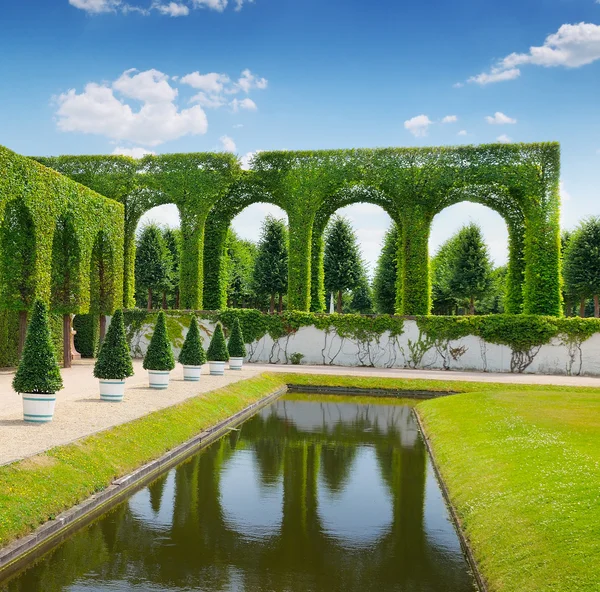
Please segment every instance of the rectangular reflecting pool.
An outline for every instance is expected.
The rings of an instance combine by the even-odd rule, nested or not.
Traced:
[[[98,591],[107,592],[143,591],[352,592],[469,592],[477,589],[450,518],[410,406],[399,400],[288,394],[276,401],[205,449],[195,455],[72,536],[0,587],[10,592]]]

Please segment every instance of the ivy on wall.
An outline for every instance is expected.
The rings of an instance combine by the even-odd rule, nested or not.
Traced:
[[[322,233],[330,216],[340,207],[361,201],[380,205],[399,226],[396,313],[401,314],[429,314],[431,297],[430,292],[428,241],[433,218],[450,205],[463,201],[477,202],[496,210],[505,219],[509,232],[509,248],[507,312],[559,316],[561,312],[559,257],[559,145],[552,143],[423,148],[402,148],[292,152],[261,152],[254,156],[250,171],[241,171],[234,156],[226,154],[149,155],[138,161],[121,156],[44,158],[40,161],[125,205],[125,307],[133,305],[133,238],[139,217],[151,207],[166,203],[177,204],[182,218],[183,247],[181,285],[182,307],[222,309],[225,305],[223,260],[226,232],[233,217],[250,204],[261,202],[274,203],[286,212],[290,229],[288,308],[316,312],[324,310]]]

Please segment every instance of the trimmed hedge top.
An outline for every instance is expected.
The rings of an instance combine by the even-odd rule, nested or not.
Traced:
[[[94,368],[94,376],[101,379],[124,379],[134,374],[133,367],[128,344],[126,338],[122,310],[118,309],[112,317],[110,325],[100,349],[99,355]]]
[[[174,369],[175,365],[174,355],[167,331],[165,315],[162,309],[158,314],[154,332],[151,339],[146,355],[143,362],[143,368],[148,370],[165,371],[170,371]]]
[[[42,301],[38,300],[34,304],[31,319],[27,331],[23,353],[12,384],[14,390],[19,393],[53,394],[63,388],[63,383],[51,335],[47,307]]]
[[[227,362],[229,359],[229,354],[222,326],[220,322],[217,323],[207,351],[207,356],[209,361],[216,361]]]

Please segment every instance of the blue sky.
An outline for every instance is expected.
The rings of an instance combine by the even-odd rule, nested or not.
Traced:
[[[255,150],[437,145],[507,141],[559,140],[562,146],[563,226],[572,227],[580,217],[600,213],[600,4],[592,0],[527,0],[492,3],[479,0],[432,1],[286,0],[33,0],[5,2],[0,19],[0,144],[27,155],[40,154],[230,150],[243,157]],[[431,244],[433,249],[470,218],[482,224],[495,261],[505,260],[506,232],[499,216],[473,204],[458,204],[435,218]],[[367,261],[374,262],[388,218],[374,206],[358,205],[345,211],[355,223]],[[235,224],[242,234],[255,239],[266,207],[257,205],[247,210]],[[173,211],[168,209],[160,218],[174,220]]]

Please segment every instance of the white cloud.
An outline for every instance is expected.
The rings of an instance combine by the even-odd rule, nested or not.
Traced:
[[[465,136],[467,135],[467,131],[465,130],[460,130],[457,135],[460,136]]]
[[[259,78],[254,75],[249,69],[245,69],[232,90],[232,92],[239,92],[240,89],[246,93],[255,88],[261,90],[267,89],[268,82],[266,78]]]
[[[510,117],[501,112],[497,112],[492,116],[486,116],[485,119],[488,123],[493,125],[516,124],[517,120]]]
[[[156,4],[152,6],[163,15],[167,15],[173,17],[185,16],[189,15],[190,10],[186,5],[179,3],[174,2],[170,2],[167,4]]]
[[[254,157],[261,152],[261,150],[252,151],[245,154],[240,158],[240,165],[243,170],[249,170],[251,166]]]
[[[236,11],[240,11],[242,8],[244,3],[252,3],[255,1],[253,0],[236,0],[236,5],[235,9]],[[598,0],[599,1],[600,3],[600,0]]]
[[[257,107],[256,103],[250,98],[245,98],[241,100],[234,99],[230,102],[230,106],[234,112],[238,112],[240,110],[256,111]]]
[[[527,53],[512,53],[501,60],[491,69],[490,73],[483,73],[472,77],[467,81],[483,84],[514,79],[520,76],[520,67],[524,65],[533,65],[547,67],[556,67],[577,68],[600,60],[600,25],[582,22],[577,24],[563,24],[556,33],[548,35],[544,41],[543,45],[530,47]]]
[[[405,121],[404,124],[405,129],[412,133],[416,137],[423,137],[427,135],[429,126],[433,124],[433,122],[427,116],[422,114]]]
[[[237,148],[235,143],[233,139],[230,137],[226,135],[222,136],[221,136],[219,140],[221,144],[222,149],[227,152],[235,153]]]
[[[112,85],[92,83],[87,84],[83,92],[79,93],[73,88],[57,97],[57,127],[62,131],[98,134],[119,141],[125,140],[148,146],[155,146],[188,135],[206,134],[208,124],[205,112],[198,104],[188,109],[179,110],[174,101],[178,91],[170,86],[166,75],[155,70],[144,72],[131,76],[133,70],[128,70]],[[137,110],[115,95],[115,91],[125,97],[142,101],[142,106]]]
[[[507,144],[512,142],[512,139],[505,134],[503,134],[496,138],[496,141],[503,144]]]
[[[190,103],[197,103],[203,107],[210,108],[217,108],[221,107],[226,103],[223,97],[219,95],[210,95],[203,92],[199,92],[190,99]]]
[[[458,117],[455,115],[448,115],[444,117],[441,122],[444,124],[450,123],[454,123],[458,121]]]
[[[220,12],[224,11],[228,4],[228,0],[192,0],[192,5],[196,8],[207,8],[215,10]]]
[[[77,8],[92,14],[98,14],[108,12],[113,12],[121,4],[120,0],[69,0],[69,4]]]
[[[223,90],[225,85],[230,82],[230,78],[226,74],[216,73],[214,72],[200,75],[199,70],[181,77],[181,82],[190,86],[195,89],[213,94],[220,94]]]
[[[116,147],[111,154],[116,155],[122,155],[131,157],[136,159],[140,159],[146,155],[151,154],[157,154],[153,151],[150,151],[140,147],[127,148],[123,147]]]
[[[458,82],[453,84],[453,88],[462,88],[464,85],[464,83]]]

